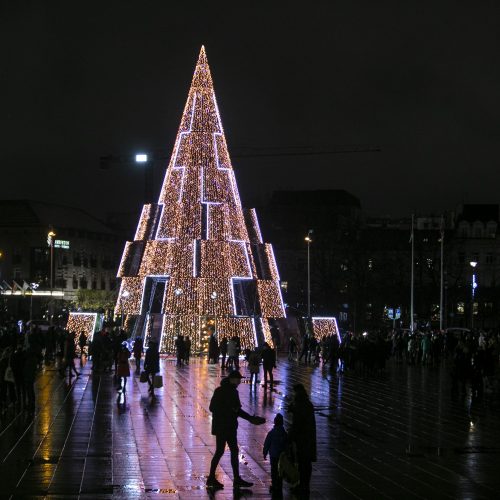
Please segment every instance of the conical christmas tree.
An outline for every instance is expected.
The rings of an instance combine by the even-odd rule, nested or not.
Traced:
[[[278,272],[271,244],[263,243],[255,210],[243,211],[223,131],[205,51],[202,46],[174,147],[157,203],[144,205],[134,240],[126,243],[118,274],[122,278],[116,312],[126,314],[126,324],[132,334],[160,340],[161,351],[173,352],[176,335],[189,336],[195,351],[205,351],[210,332],[215,330],[219,338],[239,336],[243,348],[251,348],[270,339],[269,319],[285,317]]]

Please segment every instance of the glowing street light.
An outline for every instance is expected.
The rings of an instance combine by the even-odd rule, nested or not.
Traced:
[[[135,161],[138,163],[144,163],[148,161],[148,155],[146,154],[136,154],[135,157]]]
[[[310,245],[312,241],[312,236],[313,230],[309,229],[307,234],[305,238],[304,238],[307,244],[307,311],[308,325],[311,317],[311,302],[310,297],[311,293],[310,272]]]
[[[130,295],[130,293],[128,290],[124,290],[121,295],[120,297],[120,301],[121,319],[121,328],[123,331],[124,321],[123,300],[123,299],[127,299]]]
[[[470,261],[469,263],[472,269],[471,293],[471,330],[473,330],[474,322],[474,303],[475,291],[478,285],[477,282],[476,278],[475,269],[478,263],[477,261]]]

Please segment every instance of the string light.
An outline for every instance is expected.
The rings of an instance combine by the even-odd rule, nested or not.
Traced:
[[[337,335],[340,343],[341,341],[340,330],[339,332],[337,321],[335,317],[312,317],[313,334],[317,338],[321,338],[325,336]]]
[[[153,288],[146,284],[156,279],[166,282],[162,306],[161,351],[172,352],[175,348],[175,339],[179,334],[190,336],[194,351],[206,348],[210,328],[215,327],[219,337],[239,336],[243,348],[254,348],[256,343],[256,331],[263,331],[266,342],[271,340],[268,318],[279,318],[285,315],[279,283],[279,275],[271,245],[263,242],[255,210],[249,211],[247,226],[213,88],[212,80],[204,49],[202,47],[197,63],[172,154],[162,186],[157,205],[144,205],[133,243],[127,242],[117,276],[123,278],[115,311],[127,314],[126,324],[131,324],[130,316],[146,314],[152,298],[143,294]],[[242,279],[255,282],[253,297],[237,297],[237,282],[241,286]],[[262,317],[239,316],[235,306],[247,300],[246,311],[260,311]],[[145,325],[146,331],[150,322],[137,320],[135,325]],[[130,292],[126,300],[121,298],[124,290]],[[257,329],[256,321],[261,321]]]
[[[75,342],[77,342],[78,337],[83,331],[87,337],[87,341],[92,341],[93,335],[95,330],[97,319],[97,313],[92,313],[70,312],[66,328],[69,331],[75,334]]]

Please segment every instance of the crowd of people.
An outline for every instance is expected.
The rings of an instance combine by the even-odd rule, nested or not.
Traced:
[[[333,374],[339,375],[347,371],[367,375],[375,375],[384,371],[388,359],[392,357],[395,363],[405,363],[410,366],[435,367],[448,367],[452,380],[452,393],[481,398],[485,393],[498,392],[498,372],[500,356],[500,335],[493,332],[448,331],[450,332],[394,330],[386,332],[347,333],[342,336],[328,335],[319,338],[307,333],[302,336],[291,336],[285,342],[289,362],[296,364],[321,365]],[[17,326],[0,328],[0,408],[3,414],[10,408],[33,415],[35,410],[35,394],[34,385],[37,373],[43,366],[55,365],[61,377],[78,377],[87,358],[91,357],[93,373],[114,373],[118,391],[125,396],[127,389],[127,381],[131,374],[129,358],[134,358],[135,372],[147,384],[150,397],[154,401],[160,369],[159,343],[151,338],[146,349],[142,337],[130,339],[125,331],[119,328],[103,328],[89,340],[83,331],[79,335],[57,327],[50,327],[45,332],[36,327],[26,331],[20,331]],[[242,349],[239,337],[222,336],[219,342],[216,332],[211,333],[208,344],[208,364],[219,364],[222,371],[228,373],[214,394],[210,406],[213,416],[213,432],[216,437],[216,448],[207,482],[208,487],[217,489],[223,487],[214,474],[227,443],[231,453],[235,487],[250,487],[251,483],[239,476],[236,433],[238,416],[256,424],[264,423],[260,417],[251,416],[242,410],[237,390],[242,377],[239,369],[246,368],[251,390],[256,388],[260,382],[262,365],[264,386],[272,390],[275,383],[273,372],[277,364],[277,354],[282,340],[274,334],[271,340],[253,349]],[[278,414],[263,446],[264,457],[270,456],[272,483],[270,490],[276,499],[282,495],[282,474],[278,473],[280,456],[294,454],[298,467],[298,491],[307,496],[311,474],[311,462],[316,459],[315,422],[311,404],[304,387],[299,384],[294,387],[294,400],[287,406],[292,416],[290,427],[285,431],[283,415]],[[175,344],[176,366],[181,367],[189,365],[191,342],[189,337],[178,334]],[[74,362],[80,357],[80,372]]]

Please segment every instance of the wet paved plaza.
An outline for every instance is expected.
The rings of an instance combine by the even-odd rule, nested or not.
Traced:
[[[313,466],[311,499],[500,498],[500,414],[498,396],[487,395],[483,402],[472,402],[466,397],[452,399],[447,368],[408,367],[390,362],[386,375],[366,378],[351,372],[337,378],[321,368],[302,365],[280,358],[275,378],[280,381],[273,392],[242,383],[238,390],[245,411],[265,416],[269,422],[257,427],[239,419],[240,469],[242,477],[255,483],[252,489],[233,494],[231,468],[227,450],[219,465],[218,478],[227,486],[211,496],[221,500],[227,498],[269,498],[270,464],[262,457],[262,444],[276,412],[285,413],[285,396],[295,382],[305,383],[315,407],[318,436],[318,460]],[[163,385],[154,404],[148,399],[147,384],[140,384],[137,375],[129,380],[126,399],[118,395],[112,374],[93,375],[90,362],[82,370],[82,377],[62,381],[54,367],[46,368],[37,381],[37,409],[34,419],[11,408],[2,418],[0,436],[1,468],[0,498],[179,498],[186,499],[210,497],[204,486],[215,444],[208,407],[212,393],[222,380],[220,367],[195,358],[189,366],[177,368],[173,359],[162,360]],[[284,498],[294,498],[285,486]]]

